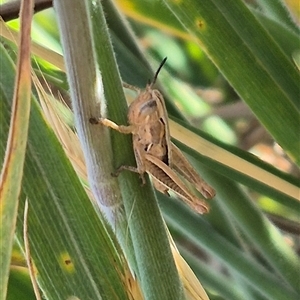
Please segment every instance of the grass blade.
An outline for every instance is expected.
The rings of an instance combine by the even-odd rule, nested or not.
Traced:
[[[21,7],[21,33],[19,47],[17,70],[17,74],[15,84],[9,134],[6,148],[5,159],[2,167],[0,179],[0,206],[1,236],[0,251],[1,255],[0,260],[0,298],[5,299],[6,297],[10,260],[16,221],[17,217],[18,200],[21,186],[27,141],[29,118],[30,108],[31,80],[30,41],[31,24],[33,12],[33,1],[23,1]]]

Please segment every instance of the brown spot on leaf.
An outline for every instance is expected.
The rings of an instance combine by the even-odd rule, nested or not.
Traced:
[[[197,19],[196,22],[197,27],[202,30],[205,28],[205,22],[201,19]]]

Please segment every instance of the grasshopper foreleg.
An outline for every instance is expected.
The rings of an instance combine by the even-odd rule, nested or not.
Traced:
[[[130,134],[133,132],[134,128],[135,127],[131,125],[125,126],[127,125],[119,125],[112,121],[108,119],[104,118],[100,118],[98,119],[94,118],[90,118],[90,123],[93,124],[97,125],[98,124],[105,125],[103,126],[109,127],[121,133],[126,134]]]

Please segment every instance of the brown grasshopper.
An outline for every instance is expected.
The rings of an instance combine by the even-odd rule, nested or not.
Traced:
[[[182,180],[179,175],[194,185],[197,190],[207,199],[215,197],[215,190],[207,184],[198,174],[181,152],[171,141],[170,136],[167,112],[162,94],[157,90],[152,88],[167,57],[162,62],[157,71],[152,82],[148,83],[144,90],[140,90],[126,84],[124,86],[135,90],[139,93],[136,99],[130,104],[128,112],[128,126],[118,125],[110,120],[105,118],[96,119],[91,117],[90,122],[94,124],[101,124],[125,134],[132,134],[133,138],[133,147],[136,159],[137,167],[124,165],[119,168],[115,174],[116,176],[123,170],[128,170],[134,172],[139,173],[144,184],[145,183],[144,174],[146,172],[151,175],[154,186],[158,191],[168,195],[168,191],[170,190],[177,194],[182,200],[199,213],[204,213],[208,212],[208,207],[203,200],[194,195]]]

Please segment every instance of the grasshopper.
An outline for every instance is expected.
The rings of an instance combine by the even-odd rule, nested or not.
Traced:
[[[167,195],[169,190],[173,191],[176,194],[193,209],[199,213],[204,213],[208,212],[208,207],[205,202],[193,194],[180,177],[179,174],[186,180],[194,185],[197,190],[207,199],[215,197],[215,190],[207,184],[198,174],[179,149],[171,142],[167,112],[163,96],[157,89],[152,89],[155,83],[158,75],[167,58],[165,58],[160,65],[153,78],[152,82],[148,83],[144,90],[140,90],[132,86],[125,84],[125,87],[138,91],[138,96],[130,105],[128,111],[128,121],[129,125],[118,125],[109,119],[103,118],[97,119],[93,118],[89,119],[92,124],[101,124],[125,134],[132,134],[133,144],[137,167],[123,165],[119,167],[114,175],[117,176],[121,171],[126,170],[138,173],[141,177],[144,185],[145,181],[144,176],[145,172],[151,175],[154,187],[159,191]]]

